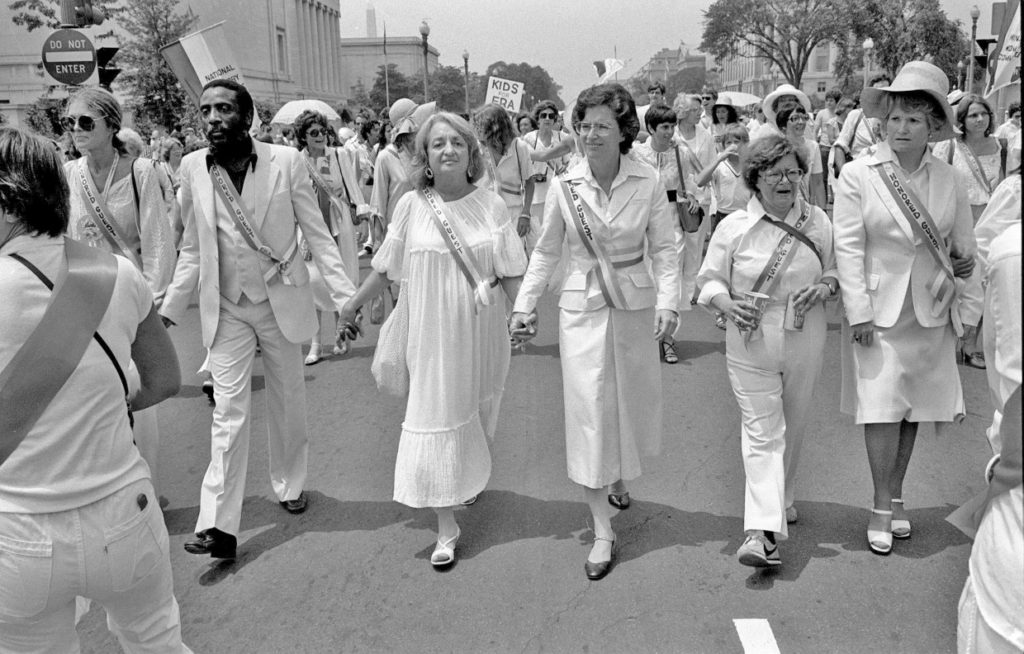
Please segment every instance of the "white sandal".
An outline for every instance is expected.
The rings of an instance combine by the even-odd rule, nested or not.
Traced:
[[[450,565],[454,563],[456,559],[455,554],[455,547],[461,535],[461,530],[458,530],[455,536],[444,542],[438,540],[434,551],[431,555],[430,560],[431,564],[435,567],[442,567]]]
[[[874,530],[869,527],[867,531],[867,536],[869,547],[875,554],[886,555],[890,553],[892,549],[892,539],[893,537],[891,524],[889,530]],[[892,511],[872,509],[872,514],[890,516],[890,523],[891,519]]]
[[[909,519],[893,519],[891,522],[892,534],[893,538],[900,539],[909,539],[911,536],[911,525]],[[902,505],[904,504],[903,500],[899,498],[893,498],[890,503]]]
[[[312,344],[303,364],[308,366],[316,364],[322,359],[321,354],[321,348],[320,344]]]

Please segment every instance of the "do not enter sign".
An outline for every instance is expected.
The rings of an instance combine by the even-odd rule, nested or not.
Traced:
[[[79,85],[88,80],[96,70],[96,53],[93,45],[89,39],[78,30],[62,29],[54,32],[45,40],[42,51],[43,64],[46,71],[57,82],[68,85]]]

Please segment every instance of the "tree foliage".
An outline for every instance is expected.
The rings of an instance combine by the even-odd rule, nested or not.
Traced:
[[[138,126],[144,134],[153,126],[160,126],[170,130],[195,110],[174,74],[160,53],[161,48],[193,30],[198,19],[190,10],[180,11],[179,0],[133,0],[118,16],[118,22],[127,35],[115,60],[125,69],[119,80],[130,96],[129,106],[135,113]]]
[[[713,55],[719,59],[760,57],[773,63],[790,84],[799,87],[814,48],[823,42],[837,38],[847,23],[845,19],[845,6],[848,0],[716,0],[704,14],[704,29],[700,50]]]
[[[41,97],[32,105],[28,109],[26,113],[26,123],[35,133],[54,139],[64,131],[59,122],[64,114],[65,101],[46,97]]]
[[[503,61],[497,61],[488,66],[483,77],[488,78],[492,76],[524,83],[524,92],[522,106],[524,110],[530,110],[539,100],[552,100],[560,111],[565,106],[559,96],[562,87],[554,81],[546,70],[539,66],[531,65],[527,63],[507,63]]]
[[[15,25],[23,26],[30,32],[40,28],[58,29],[61,25],[60,6],[59,0],[12,0],[8,5],[9,9],[13,12],[12,21]],[[120,0],[94,0],[94,6],[103,10],[108,19],[116,16],[122,10],[118,5]],[[100,37],[112,35],[111,31],[96,35]]]
[[[927,59],[943,70],[951,80],[956,78],[958,60],[968,50],[967,39],[958,21],[951,20],[942,9],[938,0],[852,0],[847,4],[846,27],[835,39],[840,52],[833,72],[841,80],[849,80],[863,64],[862,42],[869,37],[874,41],[872,69],[886,71],[891,76],[895,76],[901,66],[908,61]]]
[[[421,102],[423,97],[422,90],[422,81],[411,79],[399,70],[396,64],[387,64],[387,79],[385,79],[385,65],[378,66],[378,72],[373,85],[369,92],[370,104],[376,108],[383,108],[387,107],[396,100],[403,97],[407,97],[417,102]]]

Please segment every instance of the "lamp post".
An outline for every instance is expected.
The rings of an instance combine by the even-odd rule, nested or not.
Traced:
[[[418,28],[422,38],[424,65],[423,79],[424,103],[428,102],[428,37],[430,32],[430,28],[425,19]]]
[[[863,41],[862,46],[864,53],[863,76],[863,88],[867,88],[869,84],[870,71],[871,65],[871,54],[874,47],[873,39],[869,37]]]
[[[957,62],[957,88],[962,90],[964,85],[964,64],[962,59]]]
[[[965,90],[968,94],[973,92],[974,78],[974,68],[975,62],[974,55],[974,51],[977,29],[977,23],[980,16],[980,11],[976,4],[970,9],[970,14],[972,22],[971,39],[969,45],[968,70],[968,76],[965,85]]]
[[[465,112],[468,118],[470,114],[469,83],[469,70],[468,65],[469,55],[468,50],[464,49],[462,56],[464,63],[465,93]]]

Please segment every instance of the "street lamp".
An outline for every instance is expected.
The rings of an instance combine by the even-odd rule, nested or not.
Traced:
[[[964,64],[962,59],[957,62],[957,88],[962,90],[964,85]]]
[[[424,65],[423,79],[424,103],[428,102],[428,37],[430,32],[430,28],[425,19],[418,28],[422,38]]]
[[[871,53],[874,47],[874,43],[872,38],[868,37],[863,41],[862,46],[864,53],[863,76],[863,88],[867,88],[869,84],[869,80],[871,63]]]
[[[971,39],[969,45],[968,72],[968,76],[965,85],[967,93],[973,93],[974,73],[974,68],[975,62],[974,55],[974,51],[977,29],[977,23],[981,13],[977,5],[973,5],[970,11],[972,23]]]
[[[469,84],[469,70],[468,65],[469,55],[468,50],[464,49],[462,56],[464,63],[465,91],[465,112],[468,118],[470,114]]]

